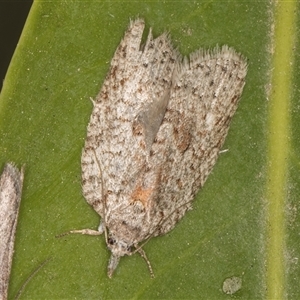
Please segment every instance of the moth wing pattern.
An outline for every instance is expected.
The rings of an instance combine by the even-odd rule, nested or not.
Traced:
[[[143,205],[137,203],[134,198],[131,204],[132,195],[138,192],[137,184],[145,169],[151,146],[165,114],[166,107],[168,103],[172,76],[179,54],[173,48],[167,34],[164,34],[153,40],[151,29],[144,47],[140,48],[144,26],[144,20],[139,19],[131,23],[113,57],[110,69],[100,92],[96,98],[87,132],[87,136],[82,156],[82,179],[83,195],[104,220],[106,225],[112,232],[116,227],[118,216],[125,222],[133,218],[132,227],[141,225],[141,219],[144,218]],[[136,238],[130,239],[136,241]]]
[[[1,299],[7,299],[8,288],[11,269],[14,250],[14,243],[19,211],[24,175],[24,167],[22,167],[21,171],[11,163],[6,163],[0,178],[0,268],[1,272],[0,281],[0,291]]]
[[[177,65],[173,78],[173,82],[170,94],[170,98],[164,119],[153,145],[151,163],[153,171],[160,170],[157,188],[158,192],[152,211],[153,215],[161,216],[161,220],[153,224],[151,231],[154,236],[168,233],[191,206],[191,202],[208,177],[217,159],[218,155],[227,135],[231,119],[235,112],[245,83],[245,78],[247,71],[247,64],[245,59],[231,48],[224,46],[220,49],[216,48],[209,52],[199,50],[191,54],[189,60],[185,59]],[[159,160],[156,156],[160,156],[164,152],[164,159]]]

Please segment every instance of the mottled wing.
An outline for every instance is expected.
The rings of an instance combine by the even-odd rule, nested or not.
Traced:
[[[173,83],[170,95],[170,99],[164,119],[154,144],[152,146],[150,163],[152,171],[147,176],[157,176],[157,192],[153,200],[153,204],[151,208],[151,216],[156,216],[150,231],[154,235],[164,234],[172,229],[179,220],[191,206],[191,202],[197,192],[204,184],[215,163],[228,131],[231,119],[235,112],[243,89],[247,70],[246,60],[232,49],[225,46],[221,49],[217,48],[210,53],[206,53],[200,50],[190,55],[190,61],[184,60],[174,72]]]
[[[16,229],[21,198],[22,186],[23,186],[24,170],[19,171],[14,165],[9,163],[5,165],[2,175],[0,178],[0,299],[7,299],[7,294],[14,249],[15,233]]]
[[[141,215],[131,204],[132,194],[135,190],[139,178],[146,168],[146,161],[152,144],[156,136],[164,116],[170,95],[171,80],[178,56],[178,52],[174,51],[166,34],[154,39],[150,30],[146,43],[142,49],[140,45],[144,28],[144,21],[139,19],[131,23],[115,53],[111,63],[111,67],[100,92],[96,99],[87,132],[87,137],[82,156],[82,178],[83,194],[87,201],[105,220],[106,226],[113,231],[114,225],[119,221],[124,223],[131,218],[139,224]]]

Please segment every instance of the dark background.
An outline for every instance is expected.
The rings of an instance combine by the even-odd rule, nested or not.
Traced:
[[[10,61],[12,57],[28,15],[31,6],[33,1],[31,0],[10,1],[6,1],[0,0],[0,92],[2,89],[3,81],[9,65]]]

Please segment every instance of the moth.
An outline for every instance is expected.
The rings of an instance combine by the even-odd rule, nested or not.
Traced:
[[[11,269],[14,249],[15,234],[16,230],[19,211],[24,175],[24,168],[23,166],[20,172],[12,163],[7,163],[0,177],[0,299],[7,299],[8,293],[8,288]]]
[[[82,170],[82,188],[85,199],[102,218],[98,231],[90,230],[75,230],[71,232],[96,235],[104,233],[107,246],[112,253],[108,265],[108,276],[111,277],[122,256],[139,252],[145,259],[153,276],[152,268],[142,248],[143,243],[156,236],[163,235],[170,231],[192,206],[192,199],[205,182],[215,163],[228,131],[230,122],[236,110],[245,82],[247,63],[244,57],[227,46],[209,51],[201,49],[191,54],[189,58],[183,57],[172,45],[167,32],[154,39],[150,29],[145,45],[140,45],[145,24],[141,18],[131,22],[112,59],[110,68],[99,94],[93,102],[93,109],[87,129],[87,134],[81,160]]]

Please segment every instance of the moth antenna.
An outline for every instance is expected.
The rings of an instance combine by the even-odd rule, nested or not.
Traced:
[[[144,259],[147,264],[150,274],[151,278],[154,278],[155,277],[154,274],[151,264],[149,260],[146,255],[145,251],[144,251],[140,246],[138,250],[137,250],[143,259]]]
[[[88,235],[97,236],[102,234],[103,232],[104,231],[106,243],[107,245],[107,232],[105,224],[105,221],[104,223],[102,219],[101,222],[101,223],[97,230],[88,229],[74,230],[57,235],[56,234],[56,238],[60,238],[67,235],[72,234],[77,234]],[[96,155],[95,150],[93,150],[95,155],[96,161],[97,164],[99,169],[101,181],[102,193],[102,200],[103,198],[103,190],[102,171],[101,166],[99,161]],[[102,227],[103,225],[103,228],[99,228]]]
[[[103,181],[102,170],[100,162],[96,154],[95,149],[93,149],[93,150],[96,160],[99,170],[100,173],[101,183],[102,188],[101,193],[102,194],[101,196],[103,200],[104,206],[103,204],[104,210],[104,216],[103,221],[101,218],[101,223],[99,227],[102,226],[103,226],[102,230],[104,231],[105,239],[106,244],[108,244],[108,239],[107,228],[105,224],[106,224],[105,219],[106,213],[106,199],[104,197],[104,185]]]
[[[104,223],[103,227],[104,225],[104,229],[105,241],[107,245],[108,243],[108,238],[107,233],[107,229]]]

